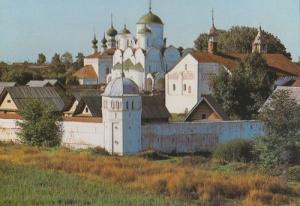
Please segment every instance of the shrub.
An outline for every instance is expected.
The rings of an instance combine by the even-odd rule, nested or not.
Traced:
[[[23,119],[23,120],[16,123],[20,126],[20,131],[18,135],[22,142],[31,145],[41,146],[48,147],[54,147],[60,145],[61,139],[61,126],[59,122],[58,123],[59,118],[58,114],[54,112],[53,105],[47,105],[37,99],[26,102],[19,112]]]
[[[294,167],[290,167],[287,172],[287,174],[286,174],[289,180],[294,181],[300,181],[300,166],[292,166]]]
[[[252,151],[253,147],[253,145],[252,141],[240,139],[234,139],[236,140],[232,140],[227,143],[217,145],[213,152],[213,157],[223,161],[232,161],[245,162],[249,162],[253,160],[254,158]]]
[[[95,147],[90,149],[92,154],[95,155],[99,155],[106,156],[110,155],[109,152],[104,149],[105,148],[99,147]]]
[[[170,158],[165,154],[162,153],[162,152],[151,149],[147,149],[149,150],[146,150],[138,154],[138,156],[144,158],[148,160],[165,160]]]

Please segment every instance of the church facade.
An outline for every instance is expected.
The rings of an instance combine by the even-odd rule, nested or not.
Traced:
[[[136,25],[136,35],[129,31],[125,23],[123,30],[118,32],[114,27],[113,22],[101,41],[101,47],[98,52],[98,41],[95,36],[92,42],[93,54],[85,57],[84,62],[84,67],[74,75],[79,78],[81,84],[107,84],[112,80],[121,76],[122,68],[126,77],[132,80],[138,85],[139,91],[144,92],[151,92],[156,91],[161,92],[165,90],[165,74],[178,62],[181,57],[180,51],[172,45],[167,46],[165,37],[164,36],[164,24],[160,17],[152,12],[151,3],[148,12],[139,19]],[[93,68],[95,72],[89,71],[87,69]]]

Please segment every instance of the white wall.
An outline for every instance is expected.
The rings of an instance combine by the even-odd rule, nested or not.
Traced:
[[[0,119],[0,140],[3,141],[17,141],[18,139],[16,133],[18,130],[16,123],[18,121],[15,119]]]
[[[167,152],[171,152],[175,151],[179,153],[185,153],[201,151],[211,151],[216,144],[220,142],[221,143],[237,138],[244,138],[249,139],[264,135],[262,123],[258,121],[222,121],[218,122],[184,123],[147,124],[142,126],[142,149],[152,148]]]

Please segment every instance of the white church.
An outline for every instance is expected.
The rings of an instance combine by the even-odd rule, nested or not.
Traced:
[[[78,77],[81,84],[108,84],[111,80],[121,76],[121,71],[123,67],[124,75],[132,80],[138,85],[139,91],[144,92],[146,91],[151,92],[156,91],[163,92],[165,88],[165,83],[164,78],[166,73],[178,62],[181,57],[181,55],[178,49],[171,45],[167,46],[165,37],[164,36],[164,24],[160,17],[152,12],[151,1],[150,2],[149,11],[139,19],[136,25],[136,35],[129,31],[126,25],[118,32],[114,27],[113,22],[111,22],[111,26],[107,31],[101,42],[101,48],[98,52],[97,40],[95,36],[92,42],[93,46],[93,54],[85,57],[84,62],[84,67],[74,75]]]

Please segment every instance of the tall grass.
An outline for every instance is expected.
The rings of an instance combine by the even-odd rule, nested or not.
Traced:
[[[15,164],[35,166],[39,168],[62,171],[94,180],[104,181],[120,185],[130,190],[141,191],[151,194],[162,194],[178,199],[200,202],[209,202],[215,205],[224,205],[228,200],[228,205],[232,205],[232,201],[243,202],[244,205],[281,205],[288,204],[292,197],[300,194],[296,189],[292,189],[284,182],[278,178],[265,175],[254,175],[250,174],[236,175],[229,175],[216,171],[207,170],[197,167],[193,167],[189,165],[176,164],[167,162],[163,164],[153,161],[149,161],[139,157],[121,157],[92,155],[89,151],[71,151],[68,149],[62,148],[55,150],[44,150],[37,148],[17,145],[15,146],[0,146],[0,161],[8,161]]]
[[[138,206],[143,205],[148,206],[174,206],[189,205],[182,202],[169,201],[161,196],[152,196],[140,194],[135,192],[125,191],[115,185],[83,180],[78,177],[59,173],[52,171],[42,171],[38,169],[23,167],[5,163],[0,163],[0,181],[1,185],[0,190],[0,206],[30,206],[34,205],[45,206],[62,206],[66,205],[79,206],[89,205],[90,206]]]

